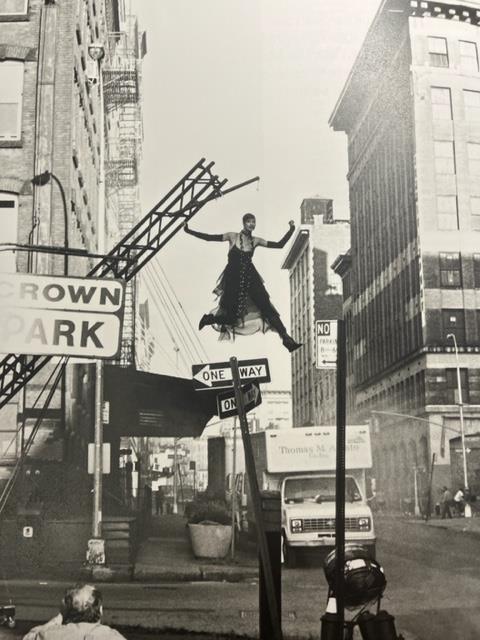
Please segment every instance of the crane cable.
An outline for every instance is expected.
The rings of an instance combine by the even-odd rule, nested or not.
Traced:
[[[158,294],[156,290],[156,286],[154,281],[150,279],[148,275],[146,276],[145,283],[152,297],[153,303],[162,320],[172,342],[177,353],[179,353],[187,369],[189,368],[189,366],[183,355],[171,330],[170,325],[167,321],[163,312],[158,302]],[[177,371],[178,369],[178,365],[176,365]]]
[[[178,343],[180,343],[189,359],[191,364],[197,357],[193,353],[192,349],[185,337],[185,331],[169,305],[168,300],[165,293],[162,289],[158,280],[151,273],[147,273],[151,282],[162,305],[162,307],[170,322],[170,328],[175,331],[178,338]]]
[[[202,341],[198,337],[197,333],[192,325],[191,321],[184,308],[181,302],[177,296],[174,288],[170,282],[162,266],[159,263],[158,265],[163,277],[167,283],[170,288],[179,308],[180,308],[195,339],[194,341],[196,342],[203,353],[203,357],[202,362],[208,362],[210,359],[208,354],[203,346]],[[155,262],[152,262],[152,266],[154,266]]]
[[[155,273],[150,273],[151,277],[154,277],[163,291],[182,329],[182,335],[188,338],[192,349],[195,354],[195,358],[198,358],[201,362],[208,361],[208,356],[205,351],[193,328],[191,323],[176,295],[176,294],[161,265],[152,263],[146,267]],[[179,313],[177,307],[179,307],[184,317]],[[167,284],[170,289],[171,293],[168,291]],[[178,324],[175,321],[175,326]],[[187,322],[183,319],[185,318]]]

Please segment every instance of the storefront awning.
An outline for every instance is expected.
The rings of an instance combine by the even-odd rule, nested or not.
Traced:
[[[115,429],[116,433],[121,436],[158,437],[196,437],[201,435],[207,423],[216,413],[216,393],[212,391],[195,391],[191,379],[180,378],[137,371],[132,368],[122,368],[117,366],[107,365],[105,369],[104,400],[110,402],[109,428]]]

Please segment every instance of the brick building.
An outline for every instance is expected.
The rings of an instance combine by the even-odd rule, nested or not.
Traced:
[[[478,49],[480,45],[480,2],[382,1],[331,117],[331,127],[348,135],[350,205],[351,209],[351,253],[338,260],[336,267],[345,284],[345,313],[350,319],[349,361],[352,395],[350,408],[355,420],[372,419],[375,473],[378,487],[392,507],[424,498],[432,455],[436,454],[434,492],[444,483],[450,484],[448,440],[460,433],[455,350],[452,333],[458,344],[463,395],[466,433],[480,432],[480,265],[479,242],[480,216],[480,80]],[[477,468],[468,469],[472,486],[478,492]],[[393,412],[418,418],[401,418]],[[371,410],[386,412],[372,415]]]
[[[294,352],[292,358],[292,393],[293,427],[323,424],[331,424],[335,422],[335,401],[336,387],[334,370],[317,370],[315,358],[315,320],[340,318],[342,307],[341,278],[330,268],[339,253],[345,252],[349,243],[349,221],[333,219],[333,200],[316,197],[303,200],[301,207],[301,224],[295,235],[282,267],[289,270],[291,305],[291,323],[293,335],[296,340],[303,343],[303,348]]]
[[[146,43],[134,17],[126,14],[123,0],[0,0],[0,224],[3,242],[52,247],[68,247],[94,253],[110,248],[139,215],[138,164],[141,148],[140,71]],[[87,476],[87,445],[93,434],[95,364],[70,364],[45,414],[41,413],[46,393],[38,399],[42,388],[50,389],[49,378],[56,364],[48,365],[0,413],[0,489],[4,489],[23,452],[28,456],[5,513],[22,518],[28,512],[40,517],[91,514],[91,476]],[[97,260],[37,251],[29,252],[0,252],[0,271],[55,275],[86,275]],[[118,510],[120,491],[119,451],[121,434],[105,429],[105,439],[112,443],[112,473],[105,477],[105,514]],[[133,283],[127,295],[121,364],[132,364],[136,337],[133,328],[138,307]],[[100,42],[105,53],[100,63],[89,56],[89,46]],[[44,415],[32,446],[25,450],[28,437],[40,415]],[[100,196],[105,188],[105,220],[101,220]],[[54,177],[34,180],[46,171]],[[105,248],[98,239],[104,229]],[[151,352],[142,355],[148,364]],[[105,162],[102,173],[101,156]]]

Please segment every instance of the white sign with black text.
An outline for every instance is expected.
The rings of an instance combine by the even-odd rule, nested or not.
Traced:
[[[337,361],[337,331],[338,327],[337,320],[317,320],[315,324],[316,354],[316,369],[335,369]]]
[[[25,273],[11,274],[0,273],[0,353],[12,353],[36,355],[53,355],[76,356],[88,358],[112,358],[117,355],[120,345],[125,282],[109,279],[94,279],[39,275]]]

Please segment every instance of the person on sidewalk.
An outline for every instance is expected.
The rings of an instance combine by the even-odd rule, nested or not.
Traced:
[[[165,494],[162,487],[160,485],[155,493],[156,515],[163,515],[164,511],[165,498]]]
[[[24,636],[23,640],[86,640],[126,640],[119,632],[106,625],[100,624],[103,612],[102,596],[100,591],[93,586],[87,585],[77,585],[66,590],[60,609],[60,613],[46,623],[33,628]]]
[[[459,487],[459,488],[455,495],[453,499],[455,507],[456,512],[458,516],[458,517],[462,517],[464,514],[465,497],[464,494],[462,487]]]
[[[444,519],[447,517],[451,519],[452,517],[451,509],[452,499],[452,494],[450,490],[444,485],[442,494],[441,505],[441,518]]]

